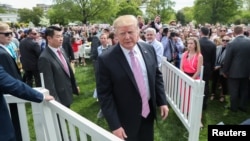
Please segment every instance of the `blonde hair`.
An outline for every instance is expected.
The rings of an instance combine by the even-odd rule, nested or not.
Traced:
[[[222,44],[222,42],[220,38],[216,38],[212,41],[217,45],[215,46],[218,46]]]
[[[200,44],[198,38],[194,37],[190,37],[186,40],[189,41],[190,40],[194,41],[195,45],[195,51],[197,54],[201,53]]]
[[[10,28],[8,24],[3,22],[0,22],[0,31],[4,31],[9,29]]]
[[[130,26],[132,25],[138,28],[138,32],[139,31],[138,22],[137,18],[135,16],[131,15],[122,15],[124,16],[120,16],[116,19],[115,20],[113,23],[114,30],[116,33],[117,29],[118,28],[122,26]]]

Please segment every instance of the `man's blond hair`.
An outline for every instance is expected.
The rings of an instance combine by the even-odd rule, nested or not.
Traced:
[[[8,24],[4,22],[0,22],[0,31],[4,31],[9,29],[9,25]]]
[[[132,15],[122,15],[124,16],[120,16],[116,19],[115,20],[113,23],[113,26],[116,33],[117,29],[118,28],[122,26],[129,26],[133,25],[139,29],[138,25],[138,21],[136,17]]]

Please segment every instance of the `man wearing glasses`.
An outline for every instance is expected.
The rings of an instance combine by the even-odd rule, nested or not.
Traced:
[[[21,60],[23,71],[24,69],[26,81],[25,79],[25,81],[28,85],[32,87],[33,85],[33,76],[34,78],[36,87],[40,87],[41,85],[39,73],[37,65],[38,59],[40,55],[41,51],[41,47],[39,45],[36,41],[37,37],[38,39],[38,34],[36,30],[32,28],[27,31],[27,37],[20,42],[20,48],[19,46],[21,56],[20,60]]]
[[[245,112],[247,112],[248,108],[249,108],[248,103],[248,84],[249,80],[250,64],[250,56],[249,58],[250,50],[250,39],[244,36],[243,31],[244,33],[243,27],[240,25],[236,25],[234,28],[235,39],[228,43],[227,50],[224,61],[224,65],[222,70],[223,74],[228,80],[228,90],[230,94],[230,107],[229,107],[231,111],[236,112],[239,110]]]
[[[0,63],[6,72],[10,74],[13,78],[20,80],[22,80],[21,74],[19,70],[15,61],[15,57],[13,53],[7,46],[12,40],[12,32],[9,27],[9,25],[3,22],[0,22],[0,58]],[[14,104],[9,104],[11,119],[12,117],[12,122],[14,126],[15,131],[17,140],[20,141],[22,141],[21,131],[20,126],[18,113],[17,104],[12,103]],[[2,126],[1,124],[0,126]]]

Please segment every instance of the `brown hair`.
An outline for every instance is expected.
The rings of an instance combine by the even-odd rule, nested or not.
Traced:
[[[195,37],[190,37],[186,40],[189,41],[190,40],[194,41],[195,45],[195,50],[198,55],[200,52],[201,52],[199,40]]]
[[[243,26],[241,25],[236,25],[234,28],[234,32],[237,36],[238,35],[243,33]]]

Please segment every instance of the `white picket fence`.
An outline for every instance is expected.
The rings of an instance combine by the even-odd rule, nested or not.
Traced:
[[[164,82],[166,97],[167,95],[167,100],[169,104],[189,132],[188,141],[199,141],[200,124],[201,118],[203,101],[204,91],[205,82],[201,80],[195,80],[190,77],[181,71],[173,65],[171,63],[167,62],[165,58],[164,58],[162,62],[161,70],[163,74],[163,78]],[[202,77],[202,72],[201,74],[201,79]],[[202,71],[203,73],[203,68]]]
[[[21,122],[22,136],[24,141],[31,141],[30,136],[28,123],[26,109],[26,103],[31,103],[34,125],[35,132],[36,136],[36,141],[61,141],[63,136],[64,141],[120,141],[122,140],[115,136],[113,134],[71,110],[57,102],[53,100],[49,102],[35,103],[27,101],[14,97],[10,95],[5,95],[7,103],[18,103],[18,108],[19,118]],[[184,125],[189,133],[188,141],[199,141],[200,124],[202,108],[204,88],[205,82],[200,80],[194,80],[182,72],[177,68],[168,62],[163,59],[161,70],[163,74],[164,83],[166,96],[168,101],[170,105]],[[49,93],[46,89],[40,88],[34,88],[45,94]],[[62,134],[61,134],[59,126],[59,121],[62,129]]]
[[[31,102],[14,97],[10,95],[5,95],[5,100],[6,98],[7,103],[17,103],[18,107],[19,118],[21,122],[22,135],[23,141],[31,141],[30,136],[28,123],[26,109],[27,108],[26,103],[31,103],[33,118],[34,122],[34,126],[36,137],[35,141],[62,141],[62,136],[63,136],[64,141],[123,141],[111,133],[85,118],[71,110],[66,107],[55,101],[46,102],[38,103]],[[45,94],[49,94],[48,90],[41,88],[34,88]],[[61,126],[62,134],[61,134],[59,126],[59,121]]]

